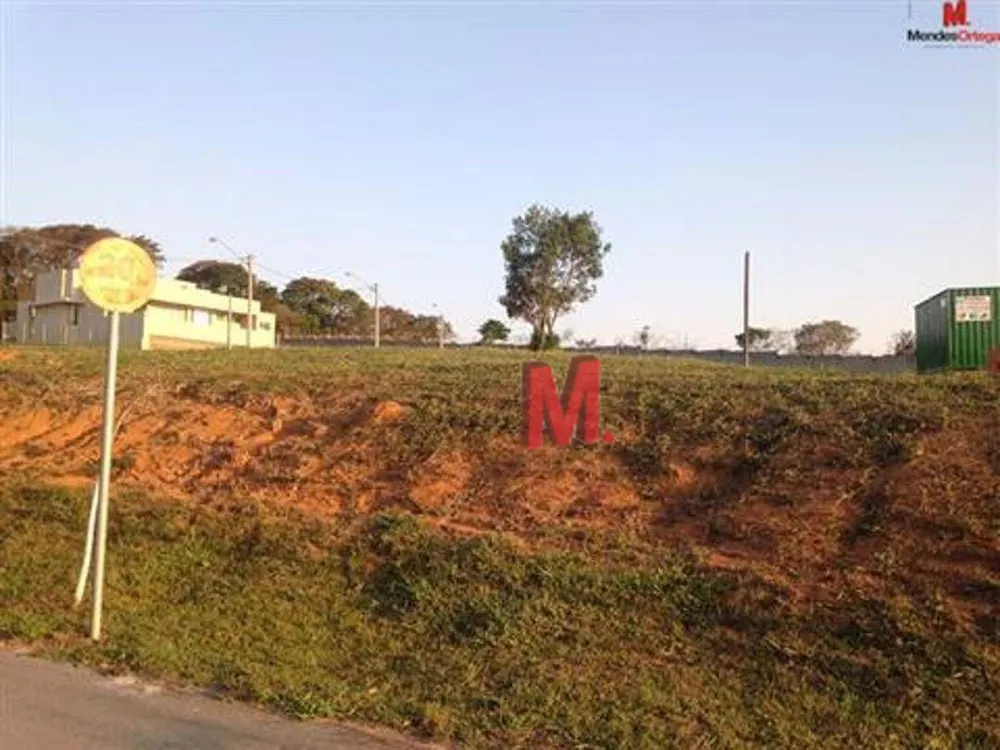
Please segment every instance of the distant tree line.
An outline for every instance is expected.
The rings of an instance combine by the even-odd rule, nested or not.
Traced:
[[[29,293],[30,283],[37,274],[54,269],[71,267],[86,248],[100,239],[121,236],[145,248],[159,268],[165,259],[157,242],[143,235],[124,235],[111,228],[84,224],[60,224],[39,227],[11,227],[0,230],[0,319],[12,319],[16,313],[16,301]],[[354,290],[339,287],[330,280],[304,277],[293,280],[281,289],[254,275],[254,299],[260,300],[263,311],[274,313],[282,335],[309,334],[339,336],[346,338],[371,337],[374,326],[374,308]],[[195,262],[181,270],[177,278],[189,281],[209,290],[245,297],[248,290],[248,270],[241,264],[208,259]],[[439,317],[431,315],[420,315],[398,307],[382,306],[380,310],[380,335],[387,340],[436,341],[439,335]],[[452,326],[447,320],[441,320],[441,332],[446,342],[455,338]]]
[[[283,336],[306,335],[321,335],[348,338],[371,337],[374,325],[374,307],[353,289],[341,287],[329,279],[301,277],[292,280],[281,289],[255,276],[253,280],[254,299],[259,300],[264,311],[275,313],[278,329]],[[451,323],[434,315],[417,314],[398,307],[379,305],[380,336],[385,339],[424,342],[436,341],[439,337],[439,321],[441,326],[440,334],[446,342],[456,338]],[[202,259],[182,269],[176,277],[213,291],[245,297],[247,293],[247,268],[237,263]]]
[[[571,331],[555,334],[556,321],[596,295],[596,282],[603,276],[605,259],[611,250],[591,212],[572,213],[535,204],[512,221],[512,230],[500,245],[505,269],[505,292],[498,300],[511,320],[522,320],[531,326],[530,349],[551,349],[571,341],[579,348],[593,347],[595,340],[574,339]],[[322,335],[351,338],[371,336],[374,328],[374,310],[371,303],[355,291],[324,278],[298,277],[281,289],[255,276],[253,280],[254,294],[264,310],[275,314],[282,335]],[[0,232],[0,318],[13,316],[19,292],[39,271],[69,266],[88,245],[102,238],[122,235],[110,228],[91,225],[60,224],[34,228],[9,228]],[[747,332],[749,350],[822,356],[848,353],[860,336],[859,330],[836,319],[805,323],[792,331],[754,327]],[[452,324],[434,315],[422,315],[392,306],[380,306],[380,334],[386,339],[418,341],[454,340]],[[177,276],[209,290],[245,297],[248,289],[248,271],[242,264],[208,259],[190,264]],[[479,327],[480,343],[487,345],[508,342],[512,330],[502,321],[491,317]],[[912,331],[900,331],[890,340],[889,351],[897,355],[911,355],[916,348]],[[159,266],[164,258],[158,243],[144,235],[126,237],[145,248]],[[642,351],[656,346],[658,340],[646,324],[632,338]],[[735,335],[737,347],[744,348],[744,333]]]
[[[772,351],[783,353],[796,353],[806,355],[842,355],[847,354],[860,336],[858,329],[836,320],[826,320],[818,322],[809,322],[792,331],[781,331],[774,329],[752,327],[748,329],[749,350],[757,352]],[[912,356],[916,350],[916,340],[913,332],[909,330],[900,330],[892,336],[887,347],[888,353],[897,356]],[[744,334],[740,333],[735,336],[736,345],[742,350],[744,343]]]
[[[799,354],[817,356],[847,354],[860,336],[860,331],[854,327],[837,320],[824,320],[817,322],[807,322],[793,331],[780,331],[773,329],[753,327],[748,328],[746,335],[742,332],[736,334],[735,339],[738,348],[743,349],[746,340],[748,350],[757,352],[768,351],[776,351],[782,353],[794,352]]]

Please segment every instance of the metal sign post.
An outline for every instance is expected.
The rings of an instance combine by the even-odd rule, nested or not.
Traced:
[[[81,600],[85,589],[88,558],[93,545],[93,589],[91,629],[91,639],[100,640],[101,633],[106,544],[109,509],[110,478],[113,450],[116,383],[120,325],[120,315],[134,312],[147,303],[154,291],[156,282],[156,268],[147,252],[136,244],[117,237],[97,241],[86,249],[80,260],[81,285],[86,296],[96,305],[108,313],[108,347],[106,364],[99,482],[96,494],[96,508],[91,508],[84,564],[76,594],[76,603]]]
[[[116,309],[109,314],[109,327],[108,348],[105,375],[104,408],[102,430],[98,508],[96,530],[97,534],[94,561],[94,585],[92,605],[91,636],[93,640],[100,640],[107,528],[108,524],[110,474],[113,449],[116,380],[119,343],[120,315]]]

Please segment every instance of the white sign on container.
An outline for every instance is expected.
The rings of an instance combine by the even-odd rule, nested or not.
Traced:
[[[992,320],[992,299],[989,295],[975,296],[959,296],[955,298],[955,322],[988,322]]]

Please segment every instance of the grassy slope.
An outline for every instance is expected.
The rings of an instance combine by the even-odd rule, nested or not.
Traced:
[[[116,494],[111,533],[107,641],[95,647],[83,638],[85,614],[69,610],[87,499],[26,473],[8,479],[0,493],[0,635],[36,643],[47,653],[207,686],[304,716],[331,715],[403,727],[469,747],[994,747],[1000,742],[995,706],[1000,660],[996,454],[991,442],[1000,387],[985,378],[852,378],[790,373],[747,373],[721,368],[607,358],[604,422],[621,437],[612,447],[580,448],[512,468],[539,472],[595,450],[605,452],[649,502],[659,502],[671,461],[683,456],[714,479],[675,503],[659,522],[667,527],[697,516],[708,530],[697,551],[644,529],[578,529],[559,522],[531,534],[455,537],[406,514],[382,513],[334,526],[235,497],[219,504],[155,502],[136,492]],[[386,464],[402,472],[418,467],[442,445],[460,447],[488,465],[496,437],[518,432],[519,360],[503,353],[338,352],[124,356],[122,402],[153,384],[191,400],[245,403],[274,392],[331,403],[360,387],[366,400],[394,399],[414,409],[404,422],[373,436]],[[58,408],[95,400],[99,392],[100,354],[26,351],[0,363],[5,415],[39,400]],[[803,525],[798,506],[842,478],[854,512],[837,534],[832,584],[794,548],[766,536]],[[760,568],[708,566],[702,551],[734,546],[749,554],[787,560],[804,588],[760,574]],[[976,435],[981,455],[925,461],[925,452],[960,435]],[[985,563],[960,578],[934,562],[964,555]],[[785,528],[771,516],[796,519]]]

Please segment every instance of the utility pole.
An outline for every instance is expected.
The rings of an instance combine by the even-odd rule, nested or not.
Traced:
[[[357,275],[349,271],[345,271],[344,275],[357,281],[369,289],[374,294],[374,347],[379,349],[380,343],[380,313],[379,286],[377,283],[371,284]]]
[[[254,326],[254,319],[252,310],[253,300],[253,255],[248,253],[247,258],[248,280],[248,304],[247,311],[248,315],[247,328],[247,347],[249,350],[252,346],[252,334]]]
[[[748,250],[744,256],[744,273],[743,296],[743,336],[744,366],[748,368],[750,363],[749,350],[749,284],[750,262],[750,254]]]
[[[375,318],[374,323],[374,347],[379,349],[380,343],[380,311],[378,285],[376,282],[372,287],[374,298],[374,314]]]
[[[218,237],[212,236],[207,239],[211,243],[220,245],[242,263],[245,259],[248,275],[247,326],[247,334],[246,341],[248,350],[252,345],[252,334],[254,327],[254,318],[252,310],[253,298],[253,263],[254,257],[251,253],[244,257],[239,255],[236,251],[225,242]]]

